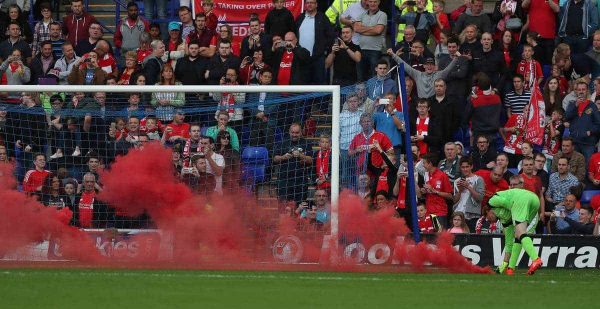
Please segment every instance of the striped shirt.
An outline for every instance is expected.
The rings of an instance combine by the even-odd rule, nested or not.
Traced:
[[[504,104],[506,108],[510,108],[512,114],[519,114],[523,113],[525,106],[529,103],[531,95],[531,91],[525,91],[520,95],[513,91],[506,93],[505,97]]]
[[[560,179],[559,173],[555,172],[550,175],[548,191],[547,190],[546,196],[550,197],[555,203],[559,203],[563,201],[565,197],[570,193],[569,189],[573,186],[579,186],[579,181],[573,174],[569,173],[567,175],[564,179]]]

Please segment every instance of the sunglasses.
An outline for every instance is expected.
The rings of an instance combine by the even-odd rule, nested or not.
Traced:
[[[223,139],[230,139],[230,136],[225,135],[225,136],[220,137]]]

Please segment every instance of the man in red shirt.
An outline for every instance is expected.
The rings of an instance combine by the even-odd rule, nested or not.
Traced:
[[[446,201],[452,200],[452,194],[453,188],[447,175],[437,167],[439,160],[436,154],[428,153],[422,157],[423,166],[427,172],[424,183],[420,185],[417,191],[417,196],[420,198],[424,196],[427,212],[430,214],[436,215],[442,227],[447,228],[448,205]]]
[[[185,118],[185,112],[178,108],[173,116],[173,121],[165,127],[165,133],[163,138],[170,143],[174,143],[178,140],[184,140],[190,138],[190,124],[184,122]]]
[[[31,194],[41,192],[45,179],[50,173],[49,171],[44,169],[46,164],[46,158],[44,154],[39,153],[34,156],[33,164],[35,168],[33,170],[29,170],[25,175],[23,182],[23,189],[26,193]]]
[[[502,167],[497,166],[490,171],[486,169],[480,169],[474,173],[480,176],[484,180],[485,186],[485,192],[484,197],[482,201],[482,206],[488,205],[489,199],[497,192],[507,190],[510,188],[507,182],[503,177],[504,172]]]
[[[73,225],[83,228],[87,228],[110,227],[114,226],[114,214],[105,204],[97,200],[97,193],[95,189],[96,179],[93,173],[86,173],[83,178],[83,190],[81,194],[75,198],[76,204],[73,209]]]
[[[591,188],[594,189],[600,189],[600,152],[596,152],[598,153],[593,154],[590,159],[588,165],[588,176],[590,183]]]
[[[370,158],[372,166],[381,166],[383,163],[383,159],[378,151],[373,144],[374,140],[377,140],[383,151],[390,156],[394,156],[392,141],[384,133],[373,130],[371,115],[367,113],[363,113],[360,117],[359,121],[363,132],[357,134],[353,139],[350,144],[348,152],[349,156],[353,157],[358,155],[357,162],[358,173],[361,174],[366,171],[366,164],[367,152],[370,152]]]
[[[285,34],[285,41],[274,44],[273,48],[274,52],[274,63],[279,64],[275,66],[275,80],[277,85],[288,85],[305,84],[308,82],[305,77],[306,67],[309,63],[311,58],[308,50],[298,45],[298,41],[296,36],[292,31]]]

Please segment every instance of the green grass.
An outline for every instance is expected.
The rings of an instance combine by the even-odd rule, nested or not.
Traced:
[[[594,292],[597,288],[600,276],[600,270],[556,270],[542,269],[533,276],[525,276],[522,270],[513,277],[494,275],[474,275],[435,273],[422,274],[406,273],[267,272],[247,271],[205,271],[74,269],[34,269],[10,268],[0,270],[0,307],[5,308],[224,308],[391,308],[435,308],[506,308],[513,305],[530,308],[557,308],[565,306],[580,308],[594,308],[597,302]]]

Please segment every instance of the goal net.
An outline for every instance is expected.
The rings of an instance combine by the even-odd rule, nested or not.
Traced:
[[[346,119],[345,136],[340,135],[340,112],[349,93],[354,93],[354,89],[345,89],[342,95],[338,86],[12,86],[2,88],[9,98],[0,102],[0,158],[4,161],[2,177],[13,179],[2,183],[2,200],[21,191],[18,200],[4,202],[4,209],[19,206],[11,204],[26,202],[31,211],[26,214],[8,211],[5,220],[21,220],[7,236],[14,238],[0,246],[0,256],[4,259],[73,259],[62,252],[70,248],[53,220],[67,222],[71,230],[86,231],[86,239],[102,256],[122,258],[135,257],[169,259],[181,257],[207,260],[211,250],[227,255],[233,247],[245,258],[258,261],[272,259],[285,262],[304,262],[283,230],[304,233],[315,241],[315,248],[321,249],[324,234],[338,240],[338,199],[340,187],[356,189],[358,184],[357,161],[347,159],[348,142],[358,131],[359,124]],[[187,237],[193,232],[204,236]],[[340,139],[346,143],[340,149]]]

